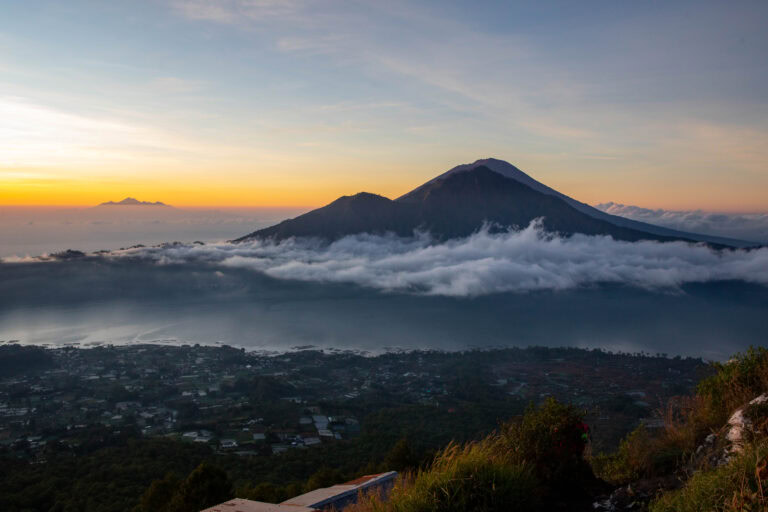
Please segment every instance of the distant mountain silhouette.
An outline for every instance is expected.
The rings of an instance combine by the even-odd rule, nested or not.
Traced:
[[[718,245],[732,245],[717,237],[705,238],[700,235],[691,235],[606,214],[587,205],[574,200],[538,182],[507,162],[493,159],[487,159],[454,168],[395,200],[364,192],[351,196],[344,196],[326,206],[239,238],[235,242],[257,239],[283,239],[291,237],[315,237],[331,241],[347,235],[365,232],[375,234],[393,233],[402,236],[410,236],[417,230],[429,231],[437,241],[468,236],[487,224],[492,232],[525,227],[539,217],[545,230],[567,236],[579,233],[590,235],[609,235],[616,239],[628,241],[647,240],[669,241],[674,240],[693,241],[702,240]],[[649,225],[652,229],[637,229]]]
[[[140,201],[134,198],[128,197],[118,202],[110,201],[101,203],[97,206],[153,206],[168,207],[171,206],[158,201],[154,202]]]

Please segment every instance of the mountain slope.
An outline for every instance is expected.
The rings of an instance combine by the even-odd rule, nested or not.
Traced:
[[[606,221],[616,226],[627,228],[665,237],[685,239],[735,247],[745,247],[759,245],[753,242],[717,236],[685,232],[630,219],[623,217],[606,213],[585,203],[580,202],[537,181],[513,165],[505,161],[492,158],[478,160],[471,164],[464,164],[453,168],[396,200],[406,200],[422,188],[456,173],[481,167],[486,167],[504,176],[524,184],[541,193],[557,197],[561,199],[578,211],[596,219]]]
[[[547,231],[570,235],[577,233],[592,235],[610,235],[617,239],[633,241],[644,239],[667,240],[671,238],[648,234],[617,226],[581,213],[557,197],[541,193],[522,183],[504,176],[483,165],[453,173],[438,180],[433,180],[394,202],[416,208],[420,228],[427,230],[442,239],[468,236],[474,232],[485,222],[491,223],[493,231],[510,227],[523,228],[535,219],[542,218],[543,225]]]
[[[388,198],[370,193],[362,192],[352,196],[344,196],[323,207],[311,211],[296,218],[283,221],[276,225],[252,233],[234,241],[238,242],[256,238],[266,238],[283,239],[291,237],[314,237],[326,239],[336,239],[346,235],[364,232],[381,234],[391,232],[403,236],[412,235],[414,226],[409,214],[414,210],[408,206],[398,205]]]
[[[488,222],[494,231],[525,227],[536,218],[542,218],[546,230],[567,235],[578,233],[593,235],[609,235],[617,239],[632,241],[643,239],[661,240],[690,239],[652,234],[616,225],[580,212],[558,196],[541,192],[520,181],[503,175],[483,165],[455,169],[421,186],[395,201],[377,195],[365,193],[343,197],[326,206],[268,228],[259,230],[234,241],[238,242],[260,238],[284,239],[291,237],[314,237],[331,240],[347,235],[365,232],[380,234],[390,232],[402,236],[412,235],[415,230],[427,230],[438,240],[469,236]]]

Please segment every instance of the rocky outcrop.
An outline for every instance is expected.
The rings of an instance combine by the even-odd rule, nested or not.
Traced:
[[[615,489],[610,495],[600,496],[592,504],[593,511],[611,512],[647,510],[649,503],[660,493],[680,487],[687,477],[706,468],[714,468],[727,464],[736,456],[742,453],[749,442],[757,435],[764,435],[768,429],[768,419],[757,421],[752,415],[751,406],[768,405],[768,393],[764,393],[753,399],[747,404],[733,412],[724,427],[717,433],[710,433],[697,448],[692,456],[676,474],[661,478],[643,479]],[[758,472],[768,478],[768,461],[758,468]]]
[[[768,403],[768,393],[764,393],[750,401],[748,405],[737,410],[731,415],[726,426],[725,437],[727,444],[723,451],[723,456],[717,465],[721,465],[728,462],[732,456],[742,453],[744,445],[748,438],[756,433],[756,428],[761,427],[754,424],[752,420],[747,416],[746,411],[749,406],[758,405]]]
[[[680,487],[680,479],[675,476],[671,475],[665,477],[640,480],[619,488],[609,495],[601,497],[593,503],[592,507],[594,511],[601,512],[615,512],[632,511],[636,512],[640,511],[647,510],[648,505],[660,492]]]

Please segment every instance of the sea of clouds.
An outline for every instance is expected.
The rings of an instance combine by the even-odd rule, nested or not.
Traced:
[[[768,213],[751,213],[733,214],[713,212],[708,212],[700,210],[677,210],[651,209],[635,206],[609,202],[594,206],[604,212],[648,223],[683,231],[713,235],[763,243],[768,243]]]
[[[435,243],[426,233],[410,238],[363,234],[345,237],[330,244],[315,240],[291,239],[280,242],[260,241],[238,244],[185,245],[181,244],[116,251],[104,257],[113,258],[136,258],[160,264],[204,264],[220,268],[244,268],[276,278],[303,281],[352,283],[377,290],[457,297],[478,296],[501,292],[526,292],[540,290],[563,290],[609,283],[654,290],[677,291],[683,284],[734,280],[768,285],[768,248],[749,250],[714,250],[706,246],[677,242],[660,243],[651,241],[631,242],[617,241],[609,237],[580,235],[561,237],[545,233],[537,221],[524,230],[490,234],[486,228],[467,238]]]

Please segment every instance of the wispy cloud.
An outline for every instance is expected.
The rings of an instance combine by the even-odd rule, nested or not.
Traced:
[[[117,121],[95,118],[61,111],[32,103],[22,98],[14,97],[0,98],[0,116],[3,120],[0,126],[0,165],[9,166],[57,165],[58,162],[82,162],[86,160],[109,160],[128,156],[104,150],[103,144],[112,144],[117,141],[148,142],[149,138],[144,138],[139,128]]]
[[[768,213],[745,213],[735,214],[715,212],[708,212],[700,210],[677,210],[651,209],[635,206],[609,202],[596,205],[597,208],[608,213],[684,231],[694,232],[754,241],[768,244]]]
[[[553,144],[573,158],[593,159],[590,155],[603,154],[607,145],[626,156],[620,165],[643,158],[648,163],[655,159],[645,155],[676,156],[675,166],[696,164],[696,154],[702,151],[715,160],[751,170],[765,159],[766,134],[760,130],[719,119],[714,113],[699,108],[694,116],[682,96],[675,111],[665,99],[617,104],[616,94],[636,95],[635,83],[660,82],[658,74],[638,76],[622,68],[635,58],[645,66],[668,66],[677,69],[666,53],[662,42],[641,44],[622,36],[622,31],[633,34],[645,29],[644,21],[617,21],[591,36],[575,30],[574,35],[594,45],[615,44],[623,54],[620,60],[600,54],[596,62],[584,61],[582,66],[564,65],[537,33],[523,30],[501,32],[479,28],[413,3],[391,2],[385,5],[365,1],[352,4],[234,0],[207,2],[190,1],[173,3],[185,16],[216,22],[253,24],[274,34],[276,48],[284,52],[312,56],[321,55],[379,79],[387,74],[393,82],[405,80],[422,87],[422,101],[436,102],[452,114],[482,120],[497,133],[542,143],[541,151],[552,152]],[[700,23],[687,28],[693,41],[702,41],[712,20],[702,11]],[[620,73],[621,84],[598,79],[601,64],[611,73]],[[664,35],[675,32],[669,20],[660,29]],[[443,129],[455,129],[451,122],[443,122]],[[652,52],[657,64],[647,60]]]
[[[204,82],[197,80],[193,80],[172,76],[160,76],[151,81],[149,85],[150,88],[159,93],[166,94],[173,94],[196,93],[202,91],[205,87]]]
[[[239,21],[260,20],[293,13],[297,11],[300,5],[307,2],[293,0],[172,0],[172,6],[184,15],[192,19],[205,20],[226,23],[234,23]]]
[[[764,175],[768,158],[768,128],[740,125],[736,123],[719,123],[708,120],[689,118],[682,119],[668,127],[663,138],[658,139],[659,146],[664,149],[663,153],[679,161],[693,162],[707,166],[719,163],[724,164],[724,170],[736,167]]]
[[[183,135],[118,117],[91,115],[68,111],[38,103],[28,98],[16,97],[0,97],[0,168],[6,168],[18,173],[20,168],[72,168],[77,165],[94,166],[117,164],[173,162],[183,156],[187,157],[194,155],[201,159],[227,152],[227,148],[204,141],[191,139]],[[172,80],[160,80],[156,87],[183,89],[190,87],[189,83]]]

